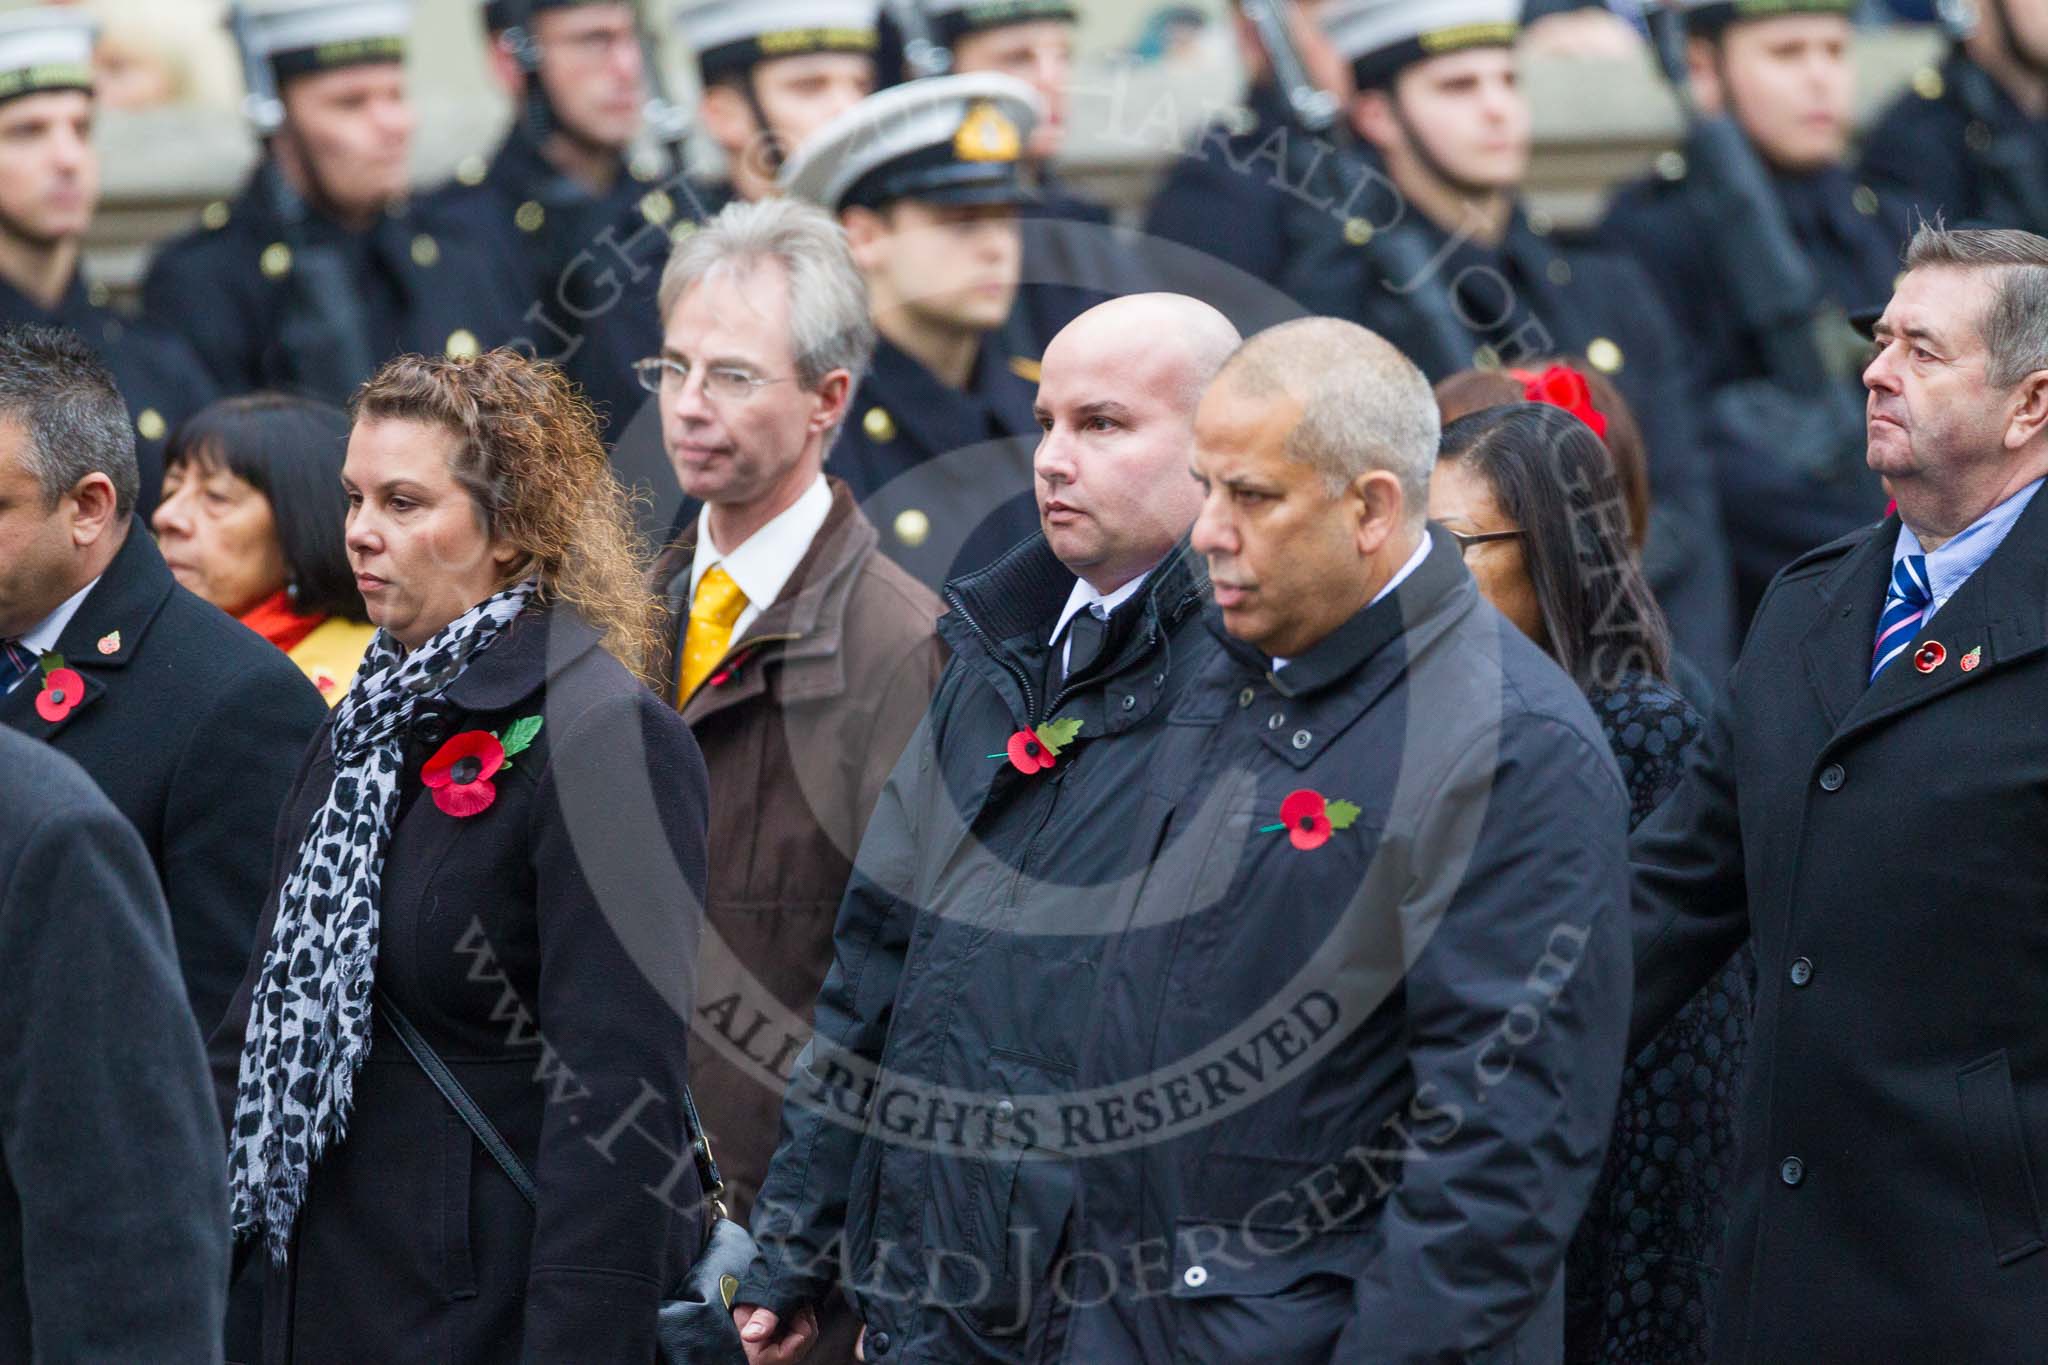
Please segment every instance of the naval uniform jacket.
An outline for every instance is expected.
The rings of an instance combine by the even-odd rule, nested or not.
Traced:
[[[984,341],[967,391],[954,390],[886,338],[879,341],[872,368],[852,398],[848,419],[828,456],[827,471],[843,480],[880,534],[882,550],[935,593],[952,579],[987,567],[1040,529],[1033,488],[1032,457],[1037,440],[1035,363],[1007,351],[992,333]]]
[[[1163,740],[1129,797],[1120,833],[1143,862],[1100,950],[1076,1089],[1089,1102],[1049,1125],[1082,1159],[1066,1362],[1259,1362],[1263,1365],[1373,1365],[1560,1360],[1565,1248],[1598,1175],[1623,1063],[1629,993],[1625,790],[1601,731],[1572,680],[1481,598],[1448,534],[1432,527],[1431,553],[1401,586],[1284,667],[1232,639],[1173,704]],[[1319,798],[1328,822],[1304,828],[1296,792]]]
[[[0,280],[0,327],[29,324],[69,328],[96,350],[111,371],[134,422],[140,486],[135,510],[146,523],[160,498],[163,476],[163,453],[167,437],[178,425],[214,398],[214,384],[197,357],[180,337],[153,324],[120,316],[94,300],[97,290],[76,274],[55,307],[47,310],[4,280]]]
[[[1675,795],[1641,827],[1634,842],[1638,989],[1633,1034],[1644,1041],[1747,939],[1755,946],[1758,985],[1714,1358],[1727,1363],[1965,1361],[1986,1365],[2039,1360],[2048,1308],[2048,1030],[2048,730],[2040,723],[2048,659],[2048,511],[2038,499],[1875,684],[1866,684],[1900,522],[1895,517],[1837,541],[1790,565],[1766,596],[1720,712]]]
[[[152,264],[143,287],[145,313],[157,324],[185,338],[225,397],[275,389],[345,404],[363,374],[343,391],[320,391],[304,356],[291,354],[281,335],[294,263],[284,226],[256,180],[231,203],[208,208],[202,226],[167,243]],[[374,367],[399,354],[472,354],[508,343],[520,334],[520,289],[490,268],[493,257],[449,223],[415,206],[394,203],[368,230],[354,231],[310,210],[304,228],[311,241],[340,255],[359,314],[360,336]]]
[[[55,723],[41,718],[35,703],[42,680],[34,675],[0,698],[0,723],[46,742],[85,768],[139,833],[162,883],[187,994],[202,1035],[218,1022],[247,964],[270,876],[272,830],[298,760],[327,711],[320,695],[291,660],[257,634],[177,585],[145,527],[136,519],[115,558],[65,628],[55,651],[86,683],[79,703]]]
[[[2048,231],[2048,120],[2030,116],[1958,46],[1939,67],[1922,70],[1864,139],[1862,171],[1874,186],[1909,203],[1916,215],[1932,222],[1939,217],[1950,226],[2018,228],[2037,233]]]

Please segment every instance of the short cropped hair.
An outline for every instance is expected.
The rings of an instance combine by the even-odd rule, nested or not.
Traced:
[[[1441,426],[1435,395],[1421,371],[1389,342],[1355,323],[1331,318],[1304,318],[1273,327],[1249,339],[1226,365],[1218,381],[1228,380],[1254,395],[1285,394],[1303,405],[1302,415],[1283,448],[1288,456],[1317,468],[1334,495],[1366,473],[1384,469],[1399,479],[1411,520],[1419,524],[1426,516],[1430,475],[1436,462]]]
[[[135,435],[126,404],[107,365],[77,333],[60,327],[22,326],[0,330],[0,418],[18,424],[25,432],[25,459],[50,508],[92,472],[106,475],[116,491],[116,516],[126,518],[136,509],[140,484]]]
[[[1910,244],[1905,261],[1907,271],[1936,267],[1994,271],[1992,300],[1978,326],[1989,355],[1986,379],[1993,388],[2010,389],[2030,374],[2048,368],[2048,238],[2017,229],[1951,230],[1937,224],[1922,224]]]
[[[676,246],[668,262],[658,292],[663,320],[688,290],[719,271],[745,269],[763,260],[780,262],[788,280],[791,341],[799,384],[813,390],[834,370],[847,370],[857,385],[870,366],[877,341],[865,280],[856,266],[842,227],[821,208],[781,197],[755,203],[732,203]]]

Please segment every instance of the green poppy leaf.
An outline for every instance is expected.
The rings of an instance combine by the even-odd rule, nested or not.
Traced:
[[[1077,717],[1051,721],[1038,727],[1034,733],[1050,754],[1057,756],[1073,741],[1082,729],[1084,722]]]
[[[1325,812],[1333,830],[1345,830],[1350,828],[1362,812],[1360,807],[1347,801],[1340,800],[1328,803]]]
[[[532,716],[516,721],[507,728],[501,740],[502,749],[508,757],[522,752],[530,746],[542,728],[543,716]]]

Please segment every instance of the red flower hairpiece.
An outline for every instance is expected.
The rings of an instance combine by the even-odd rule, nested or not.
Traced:
[[[1512,377],[1522,382],[1526,400],[1560,408],[1576,416],[1604,440],[1608,429],[1607,417],[1595,407],[1589,382],[1583,374],[1569,366],[1558,364],[1537,375],[1519,370],[1510,372]]]

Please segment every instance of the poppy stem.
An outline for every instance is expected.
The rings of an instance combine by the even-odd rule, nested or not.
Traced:
[[[1275,832],[1280,832],[1288,827],[1283,823],[1266,826],[1256,831],[1261,834]]]
[[[1004,759],[1008,757],[1008,753],[999,753],[986,756],[989,760]]]

